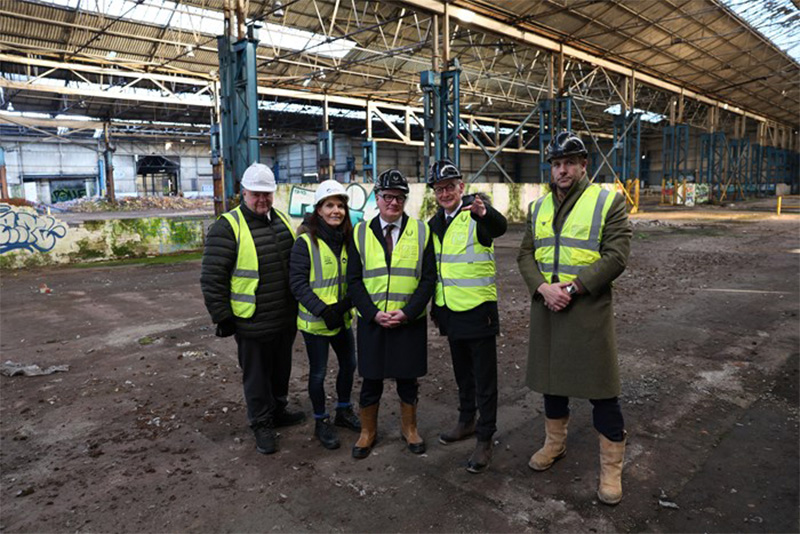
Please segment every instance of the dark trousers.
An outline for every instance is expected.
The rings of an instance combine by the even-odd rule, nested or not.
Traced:
[[[624,422],[618,398],[614,397],[609,399],[589,399],[593,406],[593,424],[596,430],[611,441],[619,442],[624,439]],[[569,397],[550,395],[544,394],[545,416],[551,419],[559,419],[569,415]]]
[[[308,391],[313,407],[315,417],[319,418],[326,415],[324,382],[327,371],[327,365],[330,345],[333,349],[339,365],[336,381],[337,400],[339,404],[349,404],[352,390],[356,365],[355,346],[351,329],[341,329],[339,333],[333,336],[316,335],[303,332],[309,363]]]
[[[360,394],[360,405],[362,408],[379,403],[384,389],[384,381],[380,379],[368,379],[364,378],[362,381],[362,386]],[[416,378],[402,379],[396,379],[396,387],[398,395],[402,402],[409,404],[416,404],[418,392],[418,382]]]
[[[283,332],[258,338],[246,338],[237,334],[235,338],[238,346],[238,360],[243,373],[244,394],[247,406],[247,416],[251,426],[270,421],[275,410],[286,409],[291,365],[292,348],[297,329],[290,328]]]
[[[454,372],[458,388],[459,404],[459,421],[465,423],[471,422],[474,418],[477,410],[479,416],[476,426],[476,435],[479,441],[489,441],[496,431],[497,407],[497,364],[496,341],[495,336],[488,336],[483,338],[466,340],[456,340],[448,339],[450,348]]]

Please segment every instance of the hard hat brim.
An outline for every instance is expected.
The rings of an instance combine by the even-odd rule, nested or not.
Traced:
[[[241,188],[254,192],[264,192],[269,193],[274,192],[278,189],[276,184],[270,185],[269,184],[263,185],[252,185],[248,186],[243,181],[241,184]]]

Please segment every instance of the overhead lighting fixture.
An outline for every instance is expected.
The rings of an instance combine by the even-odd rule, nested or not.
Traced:
[[[117,56],[117,52],[113,50],[108,52],[106,57],[110,59],[112,59],[116,57]]]
[[[303,88],[304,87],[306,87],[310,84],[311,80],[310,78],[306,78],[302,83]]]
[[[458,19],[465,23],[470,23],[474,21],[476,15],[473,11],[466,9],[457,9],[455,14]]]
[[[187,45],[186,48],[186,53],[187,57],[193,57],[195,56],[194,51],[194,47],[189,45]]]
[[[366,133],[367,131],[368,130],[364,129],[359,133],[362,135]]]
[[[172,142],[171,142],[167,141],[169,142],[165,142],[164,148],[168,151],[169,150],[172,148]]]
[[[273,7],[272,15],[278,18],[283,18],[285,15],[285,11],[283,8],[282,2],[279,0],[275,0]]]

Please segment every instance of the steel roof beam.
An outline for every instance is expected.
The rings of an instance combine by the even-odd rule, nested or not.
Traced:
[[[687,88],[676,82],[671,82],[643,72],[614,61],[609,60],[570,45],[563,44],[553,39],[541,35],[531,30],[523,29],[510,24],[498,21],[482,14],[473,12],[474,16],[468,25],[510,38],[522,43],[545,49],[552,52],[561,53],[581,61],[598,66],[628,77],[634,78],[639,82],[664,90],[689,97],[712,106],[727,107],[728,111],[762,122],[770,121],[767,117],[742,108],[732,103],[710,97],[693,90]],[[405,5],[421,11],[444,15],[445,2],[438,0],[393,0],[394,3]]]

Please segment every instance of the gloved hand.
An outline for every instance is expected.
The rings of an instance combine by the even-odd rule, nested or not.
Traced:
[[[236,332],[236,326],[234,318],[229,318],[222,321],[216,325],[216,337],[228,337],[234,335]]]
[[[352,309],[353,305],[351,299],[346,298],[330,306],[340,315],[343,316]]]
[[[329,330],[333,330],[342,327],[344,324],[342,314],[338,313],[334,308],[333,305],[329,305],[322,311],[321,318],[325,321],[326,326]]]

